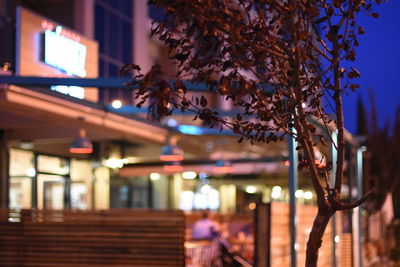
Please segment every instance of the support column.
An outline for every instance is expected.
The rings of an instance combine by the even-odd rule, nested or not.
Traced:
[[[331,133],[332,139],[330,146],[330,150],[332,165],[332,169],[330,175],[330,183],[331,187],[334,187],[335,183],[336,170],[337,166],[337,150],[335,146],[336,143],[337,145],[337,132],[336,130]],[[337,266],[337,255],[336,250],[337,252],[336,239],[336,234],[337,236],[336,229],[336,214],[334,214],[331,219],[332,224],[331,222],[332,227],[331,231],[332,235],[332,241],[331,239],[332,245],[332,266],[335,267]]]
[[[7,142],[6,133],[4,130],[0,130],[0,208],[3,209],[7,209],[9,205],[9,152]]]
[[[289,187],[289,194],[290,216],[289,220],[290,232],[290,247],[291,263],[291,267],[297,267],[297,250],[298,246],[296,237],[297,231],[296,203],[295,193],[298,188],[298,169],[297,171],[298,163],[298,153],[296,149],[297,143],[293,137],[289,137],[288,140],[289,162],[290,162],[289,167],[289,179],[288,183]],[[293,128],[290,130],[295,133],[295,129]]]
[[[362,147],[357,149],[356,156],[356,180],[357,194],[359,200],[363,195],[363,157],[362,153],[365,151],[365,147]],[[358,250],[356,254],[358,254],[358,266],[363,267],[363,245],[364,241],[362,229],[362,216],[361,212],[362,210],[360,205],[356,210],[357,214],[357,219],[358,229],[357,234],[358,232],[358,246],[357,248]]]

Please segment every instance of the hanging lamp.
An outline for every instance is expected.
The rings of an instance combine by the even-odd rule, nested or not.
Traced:
[[[79,137],[74,140],[71,145],[69,151],[70,153],[79,154],[89,154],[93,152],[93,146],[91,141],[87,138],[86,137],[86,133],[85,129],[80,129],[79,132]]]
[[[161,153],[160,158],[161,161],[172,162],[178,162],[183,160],[184,158],[184,153],[182,149],[177,145],[177,139],[179,139],[175,136],[169,138],[167,145],[165,145],[162,149]]]

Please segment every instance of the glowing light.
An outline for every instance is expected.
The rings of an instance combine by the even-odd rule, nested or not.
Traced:
[[[36,170],[33,168],[28,168],[26,171],[26,175],[30,177],[34,177],[36,174]]]
[[[308,199],[309,200],[313,198],[313,193],[310,191],[306,191],[303,195],[304,199]]]
[[[166,123],[169,127],[176,127],[178,124],[177,120],[173,119],[174,118],[169,118]]]
[[[193,208],[193,204],[194,194],[192,191],[182,191],[180,194],[180,203],[179,205],[180,209],[189,211],[190,210]]]
[[[209,176],[204,172],[200,172],[199,177],[201,179],[205,179]]]
[[[177,162],[170,162],[172,163],[167,163],[167,164],[163,166],[163,169],[168,172],[181,172],[183,171],[183,167]]]
[[[105,164],[107,167],[115,169],[116,168],[122,168],[123,166],[123,161],[122,159],[110,158],[105,161]]]
[[[253,194],[257,192],[257,188],[254,186],[247,186],[245,189],[246,193]]]
[[[279,192],[283,189],[279,186],[274,186],[272,189],[272,191],[278,191],[276,192],[280,191]]]
[[[182,161],[184,158],[184,156],[182,155],[161,155],[160,158],[161,161]]]
[[[196,178],[197,175],[196,172],[190,171],[186,171],[188,172],[183,172],[182,175],[183,178],[186,179],[192,179]]]
[[[285,166],[290,166],[290,161],[288,160],[287,159],[284,163]]]
[[[76,75],[80,77],[85,77],[86,75],[85,65],[86,61],[86,46],[71,38],[74,38],[72,34],[67,34],[70,32],[63,30],[62,26],[57,26],[54,31],[47,29],[44,33],[44,62],[47,64],[57,68],[64,71],[69,75]]]
[[[334,238],[335,243],[339,243],[340,239],[340,238],[337,234]]]
[[[295,195],[296,198],[302,198],[304,194],[304,191],[302,190],[296,190]]]
[[[252,202],[248,205],[248,207],[250,210],[254,210],[256,207],[256,203]]]
[[[279,199],[281,197],[282,189],[280,186],[274,186],[272,189],[271,197],[274,199]]]
[[[158,173],[151,173],[150,176],[149,176],[152,181],[155,181],[160,179],[161,175]]]
[[[204,194],[208,194],[211,190],[211,186],[207,184],[206,184],[202,186],[200,190],[201,193]]]
[[[94,151],[93,150],[92,148],[70,148],[69,151],[70,153],[79,154],[90,154]]]
[[[122,107],[122,102],[120,100],[116,99],[117,100],[113,100],[111,104],[113,108],[118,109]]]
[[[179,126],[178,127],[178,131],[179,131],[184,134],[195,135],[200,135],[204,132],[203,131],[200,127],[192,125],[181,125]]]
[[[84,99],[85,94],[84,89],[83,87],[75,86],[56,85],[54,85],[50,87],[51,90],[56,91],[63,94],[69,95],[76,98],[80,99]]]

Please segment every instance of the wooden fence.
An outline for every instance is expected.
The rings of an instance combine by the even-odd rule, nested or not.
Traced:
[[[93,211],[60,211],[24,210],[16,212],[1,209],[0,214],[0,266],[185,266],[184,248],[185,217],[181,211],[175,211],[121,210]]]
[[[290,266],[290,247],[289,206],[287,203],[277,202],[273,202],[271,210],[271,267]],[[306,245],[313,221],[317,213],[317,207],[310,205],[297,205],[297,242],[298,246],[297,261],[298,266],[304,266],[305,262],[305,257]],[[323,239],[322,245],[319,252],[318,266],[332,266],[332,248],[333,244],[332,239],[332,219],[326,229]],[[338,211],[337,216],[336,232],[339,238],[343,237],[341,223],[340,214]],[[337,252],[337,259],[340,260],[340,251],[338,247]],[[348,265],[343,265],[338,262],[337,266],[346,266]]]

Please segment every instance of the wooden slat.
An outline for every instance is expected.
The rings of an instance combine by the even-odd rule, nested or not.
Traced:
[[[54,211],[24,210],[20,212],[16,212],[5,210],[0,210],[0,257],[2,266],[101,266],[105,265],[116,266],[184,266],[185,259],[184,252],[184,236],[185,222],[183,213],[178,211],[164,212],[141,210],[79,211]]]

